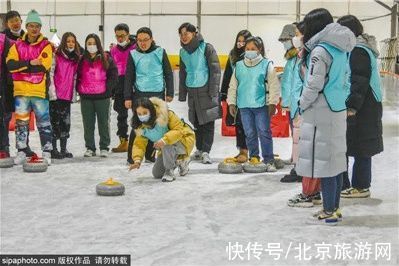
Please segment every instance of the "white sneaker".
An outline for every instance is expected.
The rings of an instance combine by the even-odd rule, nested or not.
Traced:
[[[109,151],[107,150],[101,150],[100,153],[100,157],[107,158],[109,154]]]
[[[88,148],[84,154],[84,157],[92,157],[96,156],[96,153],[93,151],[89,149]]]
[[[174,170],[166,170],[165,174],[162,178],[162,182],[173,182],[176,178],[174,172]]]
[[[277,170],[273,162],[268,162],[270,163],[266,163],[266,172],[276,172]]]
[[[19,151],[14,159],[14,164],[17,165],[21,165],[25,163],[26,161],[26,156],[25,152],[21,151]]]
[[[196,161],[201,160],[202,160],[202,156],[203,152],[198,150],[197,149],[191,157],[192,160],[198,160]]]
[[[210,159],[209,153],[205,152],[203,152],[202,155],[202,163],[205,164],[212,164],[211,157]]]
[[[189,158],[185,158],[184,160],[179,160],[177,161],[177,165],[179,169],[179,175],[182,176],[186,176],[189,171],[189,165],[190,161]]]
[[[50,167],[51,163],[51,153],[49,152],[43,152],[42,155],[43,161],[47,161],[47,163]]]

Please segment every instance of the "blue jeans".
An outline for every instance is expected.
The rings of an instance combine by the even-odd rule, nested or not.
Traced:
[[[270,127],[270,119],[268,114],[268,110],[267,106],[259,108],[244,108],[240,109],[241,118],[244,130],[246,137],[246,142],[249,152],[250,157],[259,156],[259,141],[260,141],[264,163],[267,163],[274,160],[273,151],[273,146],[272,135]]]
[[[323,201],[323,209],[328,212],[332,212],[338,208],[339,208],[340,202],[340,196],[343,179],[343,174],[341,173],[336,176],[321,178],[321,186]]]
[[[36,120],[36,124],[39,132],[41,145],[43,151],[51,151],[53,147],[52,146],[52,130],[50,121],[49,108],[49,101],[46,99],[35,97],[30,97],[16,96],[15,101],[16,131],[15,129],[16,139],[16,149],[21,150],[27,148],[27,139],[29,132],[29,126],[30,112],[33,110]]]

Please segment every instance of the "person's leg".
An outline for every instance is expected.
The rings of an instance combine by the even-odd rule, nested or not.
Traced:
[[[211,150],[214,140],[215,122],[213,121],[211,122],[210,122],[200,126],[201,127],[202,135],[202,151],[207,153],[209,154]]]
[[[98,129],[100,137],[100,143],[99,141],[100,150],[109,150],[110,140],[110,99],[108,98],[109,99],[95,100],[95,109],[97,116],[98,125]]]
[[[156,159],[156,160],[152,169],[152,173],[153,177],[157,179],[161,179],[164,175],[166,170],[164,166],[163,160],[163,156],[161,153]]]
[[[349,158],[348,156],[346,157],[347,161],[347,172],[346,170],[343,174],[343,179],[342,190],[345,190],[350,188],[351,187],[351,183],[350,183],[348,171],[349,165]]]
[[[371,157],[356,157],[358,156],[354,157],[354,161],[352,179],[352,187],[358,189],[367,189],[370,187],[371,179]]]
[[[335,206],[335,210],[339,208],[340,204],[340,200],[342,187],[343,183],[343,175],[342,173],[336,176],[336,186],[337,184],[336,191]]]
[[[4,112],[3,115],[3,129],[2,127],[3,133],[3,143],[2,141],[3,148],[5,151],[9,153],[9,148],[10,144],[9,139],[9,125],[12,117],[12,113],[10,112]]]
[[[123,94],[117,94],[116,93],[113,107],[114,109],[117,113],[117,125],[118,129],[116,134],[120,137],[118,138],[125,139],[125,141],[128,137],[127,133],[128,129],[127,118],[128,120],[128,111],[125,107]]]
[[[178,155],[177,149],[175,145],[165,145],[162,149],[162,154],[163,164],[166,170],[166,171],[171,170],[173,171],[176,167],[176,162]]]
[[[30,118],[31,106],[30,97],[26,97],[18,96],[16,97],[15,98],[15,118],[16,120],[15,125],[16,147],[18,151],[26,150],[27,146],[27,137],[29,130],[29,122]]]
[[[262,151],[262,156],[265,164],[266,163],[272,162],[274,161],[273,150],[273,144],[272,135],[270,127],[270,121],[268,113],[267,107],[263,108],[258,108],[254,110],[256,128],[258,136],[260,140]]]
[[[323,207],[324,211],[330,213],[334,212],[336,204],[337,204],[336,198],[337,192],[337,180],[336,176],[332,176],[334,177],[325,177],[321,178],[321,187],[323,199]]]
[[[249,152],[250,157],[258,156],[259,158],[259,145],[257,132],[256,127],[255,116],[251,109],[249,108],[242,108],[244,109],[240,109],[242,122],[246,137],[246,141]]]
[[[203,136],[202,127],[200,127],[197,116],[195,113],[194,130],[196,138],[196,149],[199,151],[203,151],[203,146],[202,148],[203,140]]]
[[[60,145],[61,151],[62,156],[69,158],[73,157],[72,153],[68,152],[67,147],[67,141],[70,136],[71,118],[71,103],[69,102],[63,102],[63,108],[61,119],[62,123],[61,124]]]
[[[38,131],[39,131],[40,138],[42,149],[45,152],[51,152],[53,148],[52,145],[52,131],[50,119],[49,108],[49,101],[46,99],[44,99],[36,97],[32,97],[31,102],[33,111],[34,111],[36,119]]]
[[[94,152],[96,151],[94,132],[95,130],[95,126],[96,116],[94,106],[94,100],[85,99],[81,99],[81,109],[83,125],[84,129],[84,133],[85,147],[90,150]]]
[[[149,140],[147,144],[145,155],[145,159],[151,162],[154,162],[155,160],[155,150],[153,146],[154,144],[153,142]]]
[[[134,130],[132,127],[129,138],[129,142],[127,154],[127,161],[129,164],[133,164],[134,163],[132,157],[133,146],[136,135]]]
[[[247,150],[247,147],[245,139],[246,138],[244,130],[241,119],[241,115],[239,109],[237,111],[236,119],[236,123],[235,127],[236,131],[236,144],[239,149],[242,149]]]

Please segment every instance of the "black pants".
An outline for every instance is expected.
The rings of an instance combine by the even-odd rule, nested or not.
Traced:
[[[136,135],[134,129],[132,129],[130,133],[129,140],[128,151],[127,155],[128,155],[127,161],[131,164],[134,163],[132,156],[133,146]],[[145,154],[145,159],[152,161],[155,161],[155,151],[153,145],[155,144],[149,140],[147,146]]]
[[[53,139],[66,139],[70,137],[71,117],[71,104],[69,101],[58,100],[54,101],[50,101],[50,119],[53,132]]]
[[[359,157],[355,156],[354,158],[354,162],[352,170],[352,182],[350,182],[348,174],[348,171],[344,172],[343,181],[343,190],[352,187],[358,189],[367,189],[371,186],[372,172],[371,173],[372,158],[370,157]]]
[[[1,140],[0,146],[1,144],[2,149],[9,151],[9,145],[10,147],[9,140],[9,125],[12,117],[12,113],[10,112],[2,112],[1,118],[1,122],[0,127],[1,137],[0,142]]]
[[[237,109],[236,120],[235,124],[236,138],[236,144],[237,148],[242,149],[247,149],[246,138],[245,133],[241,119],[241,117],[239,109]]]
[[[113,103],[113,108],[117,113],[117,125],[118,129],[116,134],[121,138],[125,138],[126,140],[128,137],[128,133],[127,135],[128,129],[128,121],[127,123],[128,117],[128,111],[125,107],[125,103],[124,105],[125,100],[123,94],[115,94],[114,105]]]
[[[198,119],[195,115],[194,130],[196,138],[196,146],[197,150],[204,152],[210,153],[213,143],[214,139],[215,125],[215,121],[209,122],[205,124],[201,125],[199,125]]]

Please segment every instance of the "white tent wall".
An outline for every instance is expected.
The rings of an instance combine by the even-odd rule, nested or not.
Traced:
[[[296,0],[248,0],[201,0],[201,31],[207,41],[213,44],[219,54],[228,54],[234,43],[235,36],[238,31],[247,28],[254,34],[263,37],[268,55],[277,65],[284,65],[283,50],[282,46],[277,40],[282,28],[285,24],[294,22],[296,18]],[[150,26],[153,31],[156,42],[167,50],[169,54],[177,54],[180,48],[177,29],[180,24],[187,21],[197,25],[197,0],[191,0],[133,0],[113,1],[105,0],[105,46],[107,47],[114,39],[113,27],[120,22],[126,22],[134,33],[141,26]],[[11,0],[11,7],[21,13],[24,19],[28,11],[33,8],[41,14],[44,22],[43,29],[44,34],[51,38],[50,25],[54,27],[54,6],[56,2],[56,26],[60,37],[65,31],[71,31],[75,33],[82,44],[86,35],[91,32],[100,33],[98,27],[101,23],[100,10],[100,0],[78,1],[55,0],[29,1]],[[305,14],[315,8],[322,7],[326,8],[336,17],[348,14],[354,14],[361,19],[365,19],[388,14],[389,10],[371,0],[321,1],[301,0],[301,13]],[[390,16],[362,22],[367,33],[377,36],[378,41],[390,37]],[[6,0],[1,0],[1,13],[6,12]],[[394,4],[392,0],[384,0],[383,2],[390,6]]]

